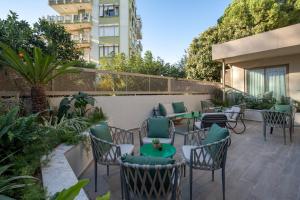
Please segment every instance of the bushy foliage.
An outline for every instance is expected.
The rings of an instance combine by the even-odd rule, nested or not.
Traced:
[[[77,49],[75,42],[71,40],[71,34],[65,30],[63,26],[53,23],[48,22],[44,19],[41,19],[32,26],[25,20],[20,20],[18,16],[15,12],[10,11],[10,13],[6,19],[0,19],[0,42],[4,43],[11,47],[14,51],[19,52],[23,50],[27,52],[31,55],[33,55],[34,47],[40,48],[44,54],[50,55],[56,57],[56,60],[60,62],[73,61],[78,61],[73,65],[77,67],[89,68],[93,68],[97,67],[93,64],[88,63],[81,59],[82,52]]]
[[[102,110],[102,108],[95,107],[95,99],[87,94],[83,92],[79,92],[79,93],[72,95],[72,97],[66,97],[62,99],[59,105],[58,113],[57,114],[58,120],[60,120],[65,117],[71,119],[75,117],[86,117],[88,122],[92,124],[94,124],[100,121],[102,121],[106,119],[106,117]]]
[[[4,174],[8,176],[18,176],[29,175],[39,177],[39,169],[41,164],[40,161],[41,157],[51,152],[53,148],[62,143],[76,144],[84,139],[84,136],[79,134],[91,125],[85,118],[80,118],[76,117],[71,119],[64,118],[59,121],[56,117],[41,121],[37,114],[26,116],[20,116],[18,107],[16,107],[6,113],[0,114],[0,161],[4,158],[9,157],[4,161],[3,165],[9,164],[11,167],[9,171]],[[31,184],[30,186],[13,191],[9,191],[5,194],[13,197],[17,199],[45,199],[45,194],[41,186],[39,181],[21,181],[20,184]]]
[[[212,60],[212,45],[229,41],[271,30],[300,22],[300,0],[234,0],[228,7],[218,21],[217,25],[209,28],[194,39],[190,45],[187,53],[188,58],[186,67],[187,77],[190,78],[195,79],[219,81],[220,77],[221,64]]]
[[[169,63],[165,63],[165,61],[159,57],[155,58],[154,57],[151,51],[146,51],[143,57],[139,55],[133,55],[129,58],[124,55],[126,54],[119,54],[115,55],[111,58],[104,58],[100,60],[101,69],[122,72],[126,72],[146,74],[152,75],[167,76],[178,78],[184,78],[185,76],[184,65],[185,67],[185,56],[178,63],[173,65]]]

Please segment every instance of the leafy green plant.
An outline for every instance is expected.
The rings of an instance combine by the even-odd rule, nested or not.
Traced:
[[[18,189],[23,188],[27,185],[23,183],[19,183],[18,181],[26,179],[34,179],[34,177],[30,176],[7,176],[3,174],[7,171],[11,166],[12,168],[12,164],[8,165],[5,165],[0,167],[0,199],[6,200],[4,199],[11,200],[15,198],[8,197],[6,194],[9,191]]]
[[[102,110],[102,108],[95,107],[90,113],[89,112],[87,116],[88,118],[88,122],[92,124],[95,124],[106,119],[106,117]]]
[[[57,116],[59,120],[63,118],[64,117],[68,118],[81,117],[86,117],[88,122],[92,124],[94,124],[98,122],[106,119],[106,117],[102,110],[102,108],[99,108],[94,106],[95,102],[95,99],[87,94],[82,92],[77,93],[79,94],[75,94],[70,98],[66,97],[61,100],[59,107]]]
[[[109,192],[108,191],[105,195],[97,197],[96,200],[110,200],[111,197],[111,193]]]
[[[79,181],[77,181],[79,182],[67,189],[64,189],[60,192],[54,195],[51,199],[52,200],[74,200],[78,195],[81,189],[89,183],[89,181],[88,179],[84,179]]]
[[[21,182],[22,181],[26,179],[35,179],[34,177],[30,176],[11,176],[4,174],[14,165],[10,164],[8,164],[6,165],[0,166],[0,199],[3,200],[11,200],[15,199],[10,197],[6,194],[9,192],[13,190],[16,190],[22,188],[29,185]],[[0,159],[0,164],[3,165],[2,164],[5,160],[11,156],[13,156],[13,154],[11,154],[9,155],[1,160]]]
[[[37,113],[24,117],[19,116],[19,108],[16,107],[3,114],[0,114],[0,131],[1,135],[0,140],[0,158],[8,155],[14,152],[14,155],[8,158],[2,165],[12,164],[9,169],[9,176],[17,176],[30,175],[39,177],[39,171],[41,163],[40,158],[49,153],[58,145],[62,143],[76,144],[81,141],[85,141],[85,137],[79,134],[91,125],[86,118],[77,117],[73,118],[62,118],[59,122],[57,118],[48,118],[50,119],[39,118]],[[45,195],[42,187],[36,183],[30,187],[25,187],[17,192],[11,191],[10,194],[17,199],[23,199],[27,200],[38,199]]]
[[[160,144],[160,140],[156,138],[154,139],[152,139],[152,144]]]
[[[24,51],[19,52],[15,52],[12,48],[5,44],[0,42],[0,50],[1,48],[0,57],[0,63],[5,66],[12,68],[28,82],[31,88],[32,111],[35,113],[47,110],[47,103],[45,89],[46,84],[57,77],[69,73],[74,73],[79,72],[79,68],[74,68],[72,62],[66,63],[61,63],[57,62],[56,57],[52,55],[48,55],[44,54],[40,48],[34,48],[33,57],[31,57],[29,53]]]

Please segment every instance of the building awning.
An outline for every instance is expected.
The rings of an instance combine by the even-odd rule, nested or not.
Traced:
[[[212,46],[212,59],[216,61],[223,62],[223,61],[228,64],[238,63],[248,61],[289,55],[300,54],[300,24],[293,25],[271,31],[266,32],[251,36],[243,38]]]

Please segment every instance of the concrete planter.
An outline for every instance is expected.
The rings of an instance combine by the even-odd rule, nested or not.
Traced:
[[[246,109],[245,112],[245,118],[246,120],[257,121],[262,122],[263,120],[261,112],[261,110],[251,109]]]
[[[93,160],[91,151],[90,146],[82,143],[76,145],[68,145],[62,144],[55,148],[51,154],[42,158],[42,163],[47,160],[46,164],[42,164],[42,169],[43,185],[47,192],[49,196],[51,196],[65,188],[69,188],[70,187],[78,182],[78,177],[80,176]],[[83,189],[82,189],[79,194],[76,200],[87,200],[89,199],[87,195]]]

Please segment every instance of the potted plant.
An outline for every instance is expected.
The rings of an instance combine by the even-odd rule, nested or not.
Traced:
[[[162,146],[159,139],[153,139],[152,142],[153,148],[160,150],[162,150]]]

